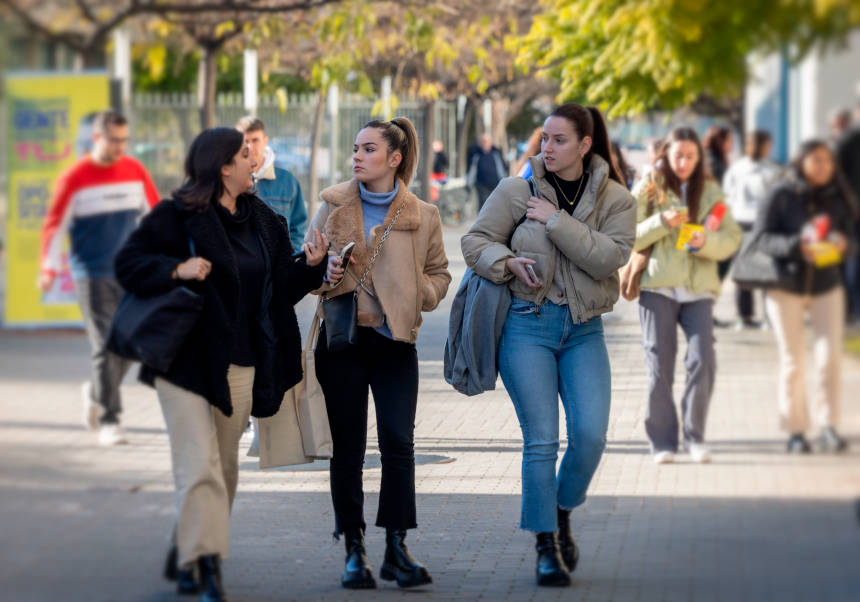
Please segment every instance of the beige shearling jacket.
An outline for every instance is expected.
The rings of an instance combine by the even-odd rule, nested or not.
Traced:
[[[315,228],[326,235],[331,243],[330,254],[339,254],[341,249],[350,242],[355,242],[354,258],[357,262],[349,266],[341,283],[333,289],[326,283],[314,293],[331,297],[354,292],[382,234],[405,199],[405,205],[358,296],[358,325],[373,327],[382,325],[384,316],[379,314],[380,306],[394,339],[415,344],[422,320],[421,313],[434,310],[446,295],[451,279],[444,247],[440,217],[437,207],[419,200],[401,180],[398,194],[392,201],[383,224],[372,228],[369,240],[365,240],[358,182],[354,179],[322,190],[320,196],[323,203],[313,219],[306,236],[311,237]],[[369,290],[376,295],[378,303],[372,301]]]

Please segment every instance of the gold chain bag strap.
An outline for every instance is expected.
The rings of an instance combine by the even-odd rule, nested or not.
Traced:
[[[337,352],[346,350],[356,345],[358,341],[357,308],[358,295],[364,284],[383,246],[396,222],[406,205],[407,197],[403,201],[384,231],[365,270],[352,294],[344,294],[330,298],[323,298],[322,305],[326,334],[327,347],[329,351]]]

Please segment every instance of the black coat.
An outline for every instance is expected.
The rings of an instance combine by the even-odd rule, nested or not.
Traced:
[[[754,232],[761,236],[758,248],[777,259],[785,279],[784,290],[801,294],[820,294],[828,291],[842,283],[841,265],[818,268],[804,260],[801,249],[801,232],[805,224],[817,215],[823,213],[829,215],[831,223],[831,231],[837,231],[849,240],[849,254],[854,244],[853,222],[856,210],[850,193],[842,186],[835,182],[825,187],[813,190],[795,175],[774,189],[759,210]]]
[[[178,200],[165,200],[158,204],[144,218],[117,255],[115,262],[116,277],[125,289],[141,296],[159,294],[181,284],[205,296],[201,317],[179,350],[177,356],[165,374],[143,365],[139,379],[150,386],[158,375],[176,385],[202,396],[229,417],[233,411],[227,379],[237,318],[241,284],[235,255],[216,210],[211,205],[202,211],[187,211]],[[309,292],[321,286],[326,262],[311,268],[302,259],[295,261],[285,221],[254,196],[246,194],[243,199],[249,203],[251,222],[260,239],[267,267],[256,341],[256,358],[252,413],[256,417],[268,417],[277,412],[285,392],[302,379],[301,337],[293,305]],[[170,278],[173,270],[190,256],[189,237],[194,243],[197,255],[212,262],[212,271],[204,281],[181,281]]]

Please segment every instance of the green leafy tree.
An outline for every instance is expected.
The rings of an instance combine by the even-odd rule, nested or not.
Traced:
[[[519,40],[518,64],[561,83],[560,99],[598,104],[612,116],[631,115],[650,110],[702,105],[714,112],[731,112],[738,118],[738,100],[748,77],[748,57],[754,53],[765,53],[787,49],[792,60],[799,60],[818,44],[839,43],[848,31],[860,22],[860,4],[855,0],[660,0],[540,0],[541,13],[536,16],[529,32]]]

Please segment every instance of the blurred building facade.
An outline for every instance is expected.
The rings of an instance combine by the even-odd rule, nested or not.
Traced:
[[[776,159],[786,161],[802,141],[815,137],[826,137],[830,135],[828,121],[832,111],[842,108],[853,108],[860,100],[860,31],[856,31],[848,37],[846,47],[814,51],[802,61],[793,65],[783,56],[778,54],[750,59],[751,77],[746,90],[745,126],[748,131],[752,129],[767,129],[774,135]]]

